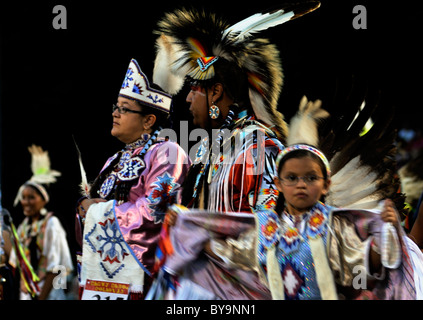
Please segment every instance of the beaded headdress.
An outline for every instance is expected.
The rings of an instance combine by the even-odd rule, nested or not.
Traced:
[[[256,118],[275,128],[278,133],[285,138],[287,134],[287,128],[282,116],[277,110],[277,105],[282,85],[283,74],[278,49],[266,39],[254,38],[255,33],[259,32],[301,16],[316,9],[320,6],[320,2],[307,2],[302,4],[292,5],[269,12],[255,14],[233,25],[228,24],[224,19],[208,12],[197,10],[178,10],[167,14],[158,24],[158,29],[154,32],[160,36],[156,41],[157,53],[153,75],[153,81],[158,84],[169,93],[176,94],[181,90],[185,77],[200,82],[212,79],[215,75],[215,67],[219,60],[225,60],[239,68],[247,76],[249,99]]]
[[[142,71],[138,63],[135,59],[131,59],[130,63],[120,90],[119,95],[126,98],[133,99],[139,102],[144,105],[152,107],[164,112],[169,113],[171,108],[172,100],[171,96],[162,91],[156,90],[150,87],[148,79]]]
[[[18,204],[22,197],[22,193],[26,186],[31,186],[37,189],[42,195],[44,199],[48,204],[49,200],[49,196],[47,191],[43,184],[49,184],[53,183],[57,181],[56,177],[61,176],[60,172],[51,169],[50,159],[48,153],[48,151],[44,151],[40,146],[33,145],[27,149],[31,154],[32,159],[31,162],[32,177],[19,188],[17,195],[14,201],[14,207]]]

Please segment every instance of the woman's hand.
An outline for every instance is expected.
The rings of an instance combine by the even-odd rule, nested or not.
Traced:
[[[80,203],[78,207],[78,213],[81,217],[85,217],[86,214],[90,206],[93,204],[101,202],[106,202],[106,200],[101,198],[93,198],[95,199],[84,198]]]

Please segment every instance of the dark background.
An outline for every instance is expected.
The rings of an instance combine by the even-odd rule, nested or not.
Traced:
[[[85,2],[77,4],[73,1],[14,2],[0,5],[0,119],[1,123],[0,152],[2,205],[11,212],[17,225],[23,218],[20,206],[13,208],[12,204],[20,185],[31,177],[29,146],[34,143],[49,151],[53,168],[63,173],[50,190],[52,201],[46,206],[60,218],[68,233],[70,247],[74,251],[74,208],[79,195],[80,172],[72,134],[80,146],[89,181],[94,179],[108,157],[124,146],[111,135],[111,106],[115,101],[131,58],[136,58],[144,72],[150,77],[154,59],[154,37],[152,31],[164,12],[185,5],[200,5],[225,15],[229,21],[234,23],[254,13],[275,5],[275,1],[262,0],[254,2],[212,1],[155,1]],[[311,99],[322,98],[324,106],[333,106],[334,97],[341,87],[348,88],[354,80],[367,85],[373,90],[379,90],[388,104],[396,107],[396,123],[399,128],[406,126],[421,128],[422,104],[421,99],[423,63],[421,9],[415,6],[417,1],[323,1],[321,8],[313,13],[260,34],[276,43],[280,51],[285,78],[279,108],[288,120],[296,110],[300,98],[305,94]],[[54,6],[61,4],[67,8],[67,30],[55,30],[52,25]],[[364,5],[367,10],[367,30],[355,30],[352,26],[354,5]],[[184,100],[187,91],[183,91],[176,99],[175,107],[178,111],[175,120],[176,129],[181,120],[190,120]]]

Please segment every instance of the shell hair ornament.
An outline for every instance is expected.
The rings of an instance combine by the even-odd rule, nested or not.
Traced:
[[[315,146],[319,146],[318,129],[318,122],[330,116],[329,113],[321,107],[323,103],[319,100],[313,101],[309,101],[305,95],[300,102],[297,113],[291,119],[289,127],[289,134],[287,138],[288,146],[279,153],[276,162],[276,167],[279,168],[280,160],[289,153],[296,150],[305,150],[310,152],[319,157],[325,166],[328,177],[331,176],[331,170],[329,161],[323,153]]]
[[[14,201],[14,207],[18,204],[21,199],[24,188],[29,185],[37,189],[43,196],[46,202],[49,202],[49,196],[46,190],[42,184],[49,184],[57,182],[57,177],[61,176],[61,173],[59,171],[53,170],[51,168],[50,158],[48,152],[43,150],[42,147],[33,144],[32,146],[28,147],[28,151],[30,152],[32,160],[31,161],[31,169],[33,174],[31,178],[20,187],[16,197]]]

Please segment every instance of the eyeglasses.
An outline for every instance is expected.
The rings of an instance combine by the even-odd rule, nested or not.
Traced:
[[[307,185],[313,185],[317,183],[320,179],[324,179],[324,177],[320,177],[315,175],[309,175],[301,177],[293,175],[289,175],[281,179],[283,184],[287,186],[293,186],[297,185],[301,178]]]
[[[143,116],[143,112],[141,111],[132,110],[125,107],[120,107],[114,104],[113,103],[112,112],[115,112],[117,109],[120,114],[124,114],[130,112],[128,113],[133,113],[142,114]]]

